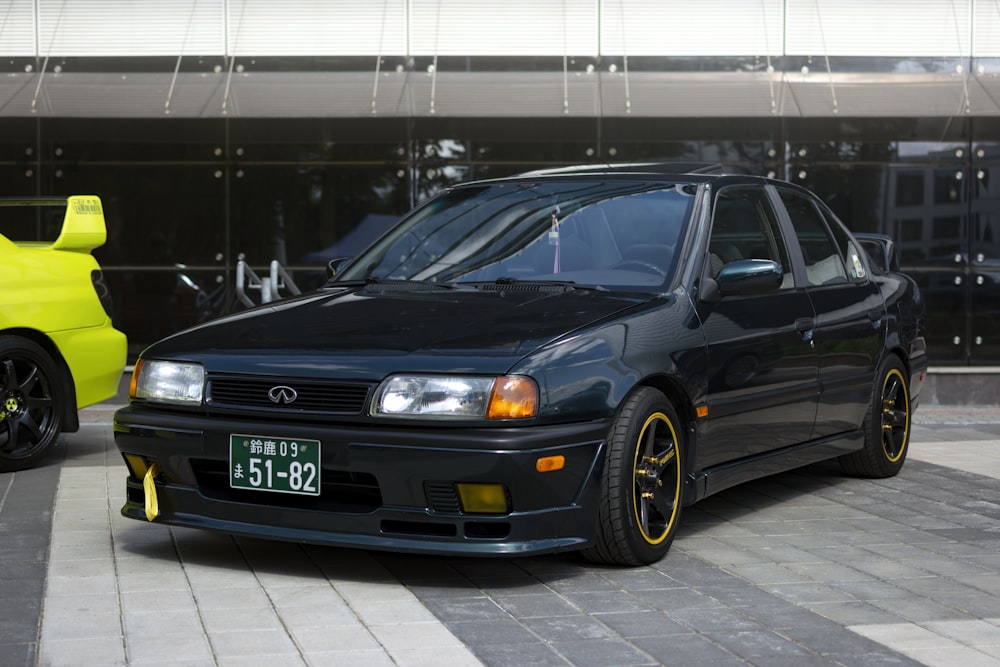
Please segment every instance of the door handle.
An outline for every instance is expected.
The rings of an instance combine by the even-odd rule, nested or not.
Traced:
[[[808,342],[811,348],[815,346],[814,339],[814,335],[815,319],[808,317],[795,319],[795,326],[802,336],[803,342]]]

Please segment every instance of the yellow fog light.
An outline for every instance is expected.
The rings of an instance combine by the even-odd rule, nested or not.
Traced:
[[[560,470],[565,467],[565,457],[562,455],[541,457],[536,460],[536,472],[550,472]]]
[[[459,483],[457,486],[463,511],[469,513],[505,514],[509,512],[506,490],[502,484],[483,484]]]

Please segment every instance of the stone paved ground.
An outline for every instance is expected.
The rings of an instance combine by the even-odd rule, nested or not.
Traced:
[[[592,566],[570,556],[483,560],[422,557],[284,544],[146,524],[120,518],[125,472],[112,442],[109,405],[87,410],[82,432],[67,437],[46,466],[0,477],[0,665],[327,665],[342,664],[401,665],[807,665],[1000,665],[1000,416],[993,410],[920,408],[908,463],[898,478],[874,481],[844,478],[835,465],[823,464],[743,485],[687,508],[681,531],[667,559],[652,567],[628,569]]]

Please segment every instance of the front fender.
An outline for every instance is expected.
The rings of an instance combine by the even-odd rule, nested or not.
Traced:
[[[689,300],[671,297],[657,299],[610,322],[560,339],[535,352],[512,369],[511,373],[531,375],[538,381],[541,393],[539,422],[613,418],[624,398],[639,384],[656,385],[668,378],[685,392],[689,401],[694,402],[705,393],[706,343]]]

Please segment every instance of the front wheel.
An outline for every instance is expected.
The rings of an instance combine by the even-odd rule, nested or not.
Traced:
[[[38,462],[55,442],[60,432],[62,409],[58,384],[59,371],[46,352],[32,341],[12,336],[2,336],[0,340],[0,473],[28,468]]]
[[[595,544],[582,552],[586,559],[598,562],[634,566],[656,562],[665,556],[675,536],[680,519],[683,478],[683,451],[680,422],[671,403],[660,391],[644,386],[635,392],[626,400],[610,431],[597,522]]]
[[[901,470],[907,453],[911,421],[911,407],[906,370],[899,358],[893,355],[888,357],[880,366],[873,389],[870,408],[864,424],[865,443],[861,450],[839,457],[843,468],[849,474],[873,478],[882,478],[894,476]]]

